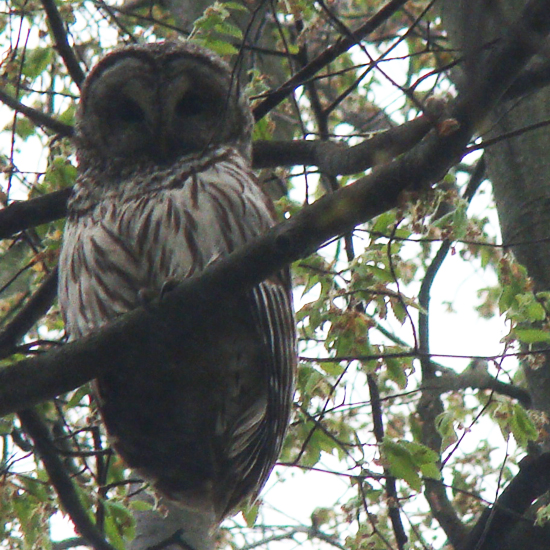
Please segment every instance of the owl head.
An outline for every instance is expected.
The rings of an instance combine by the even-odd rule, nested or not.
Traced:
[[[240,94],[237,81],[230,69],[223,61],[208,50],[188,42],[164,42],[121,47],[104,57],[91,72],[85,81],[77,113],[76,140],[80,169],[94,168],[109,169],[114,172],[142,167],[169,166],[184,157],[198,156],[218,146],[233,146],[248,160],[251,155],[251,136],[253,121],[248,101]]]

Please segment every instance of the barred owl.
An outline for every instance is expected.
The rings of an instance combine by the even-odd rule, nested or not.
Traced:
[[[161,43],[123,47],[102,59],[85,81],[77,115],[76,138],[79,174],[69,208],[60,261],[59,301],[68,334],[72,340],[88,333],[141,304],[145,294],[160,293],[166,282],[186,279],[267,230],[275,221],[272,204],[259,188],[251,169],[251,111],[226,64],[211,53],[190,43]],[[160,494],[220,521],[247,497],[254,497],[264,484],[278,456],[289,420],[295,374],[295,332],[288,272],[271,277],[252,290],[220,306],[219,314],[187,339],[172,343],[169,351],[160,344],[146,357],[136,357],[132,375],[114,372],[103,376],[95,383],[99,409],[115,449],[127,464],[149,480]],[[190,371],[202,374],[191,378]]]

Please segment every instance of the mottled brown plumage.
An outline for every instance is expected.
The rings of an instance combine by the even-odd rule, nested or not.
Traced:
[[[78,112],[76,135],[80,173],[71,201],[60,261],[59,299],[69,336],[76,339],[137,306],[144,292],[160,292],[166,281],[182,280],[201,271],[209,264],[266,231],[275,221],[270,201],[259,188],[250,166],[252,117],[246,100],[240,95],[227,65],[209,52],[187,43],[162,43],[121,48],[104,58],[87,77]],[[280,273],[248,293],[220,305],[219,315],[187,340],[165,347],[160,338],[148,356],[137,358],[132,376],[115,372],[97,381],[98,403],[113,444],[128,465],[146,476],[163,495],[211,516],[215,525],[245,498],[256,495],[265,482],[278,456],[289,419],[296,362],[294,324],[288,275]],[[190,384],[189,369],[202,373]]]

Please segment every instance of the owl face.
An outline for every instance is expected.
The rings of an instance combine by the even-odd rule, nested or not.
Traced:
[[[241,98],[229,69],[222,61],[206,50],[187,43],[160,43],[122,48],[105,57],[95,68],[86,80],[78,112],[77,137],[80,164],[86,166],[86,162],[95,156],[116,165],[168,165],[187,155],[198,155],[212,147],[223,145],[233,145],[247,156],[250,145],[251,115],[247,102]]]

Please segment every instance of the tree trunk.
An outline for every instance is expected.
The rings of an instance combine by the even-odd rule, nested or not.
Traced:
[[[492,185],[501,228],[503,243],[510,247],[518,261],[526,267],[537,291],[550,290],[550,248],[547,241],[550,236],[550,154],[550,130],[546,127],[533,131],[528,131],[516,137],[505,139],[489,147],[485,152],[487,173]],[[476,61],[483,55],[484,47],[490,47],[490,41],[498,38],[524,6],[524,1],[508,0],[496,3],[489,0],[444,0],[442,7],[443,21],[455,46],[464,52],[466,62],[461,74],[455,75],[458,86],[470,78],[483,77],[476,74]],[[550,88],[544,88],[536,93],[511,101],[503,102],[484,125],[487,130],[483,135],[487,140],[550,118]],[[532,398],[534,408],[550,414],[550,364],[548,356],[544,365],[536,369],[531,368],[526,362],[522,365]]]
[[[536,291],[550,290],[550,213],[550,129],[545,127],[537,130],[524,132],[516,137],[506,138],[488,147],[485,152],[487,175],[492,184],[494,197],[498,213],[503,242],[526,269],[533,282]],[[522,0],[443,0],[441,4],[442,20],[454,48],[461,50],[465,61],[452,76],[459,89],[472,79],[484,77],[475,70],[493,41],[503,34],[525,6]],[[550,87],[517,99],[503,101],[479,130],[485,141],[550,118]],[[521,363],[532,401],[532,407],[550,415],[550,355],[546,355],[543,364],[535,369],[526,360]],[[506,548],[550,548],[549,529],[534,527],[528,520],[517,523],[512,533],[508,533]],[[494,548],[488,539],[480,548]],[[550,447],[550,439],[540,446],[547,451]],[[531,40],[527,34],[524,40]],[[541,61],[534,59],[533,64]]]

